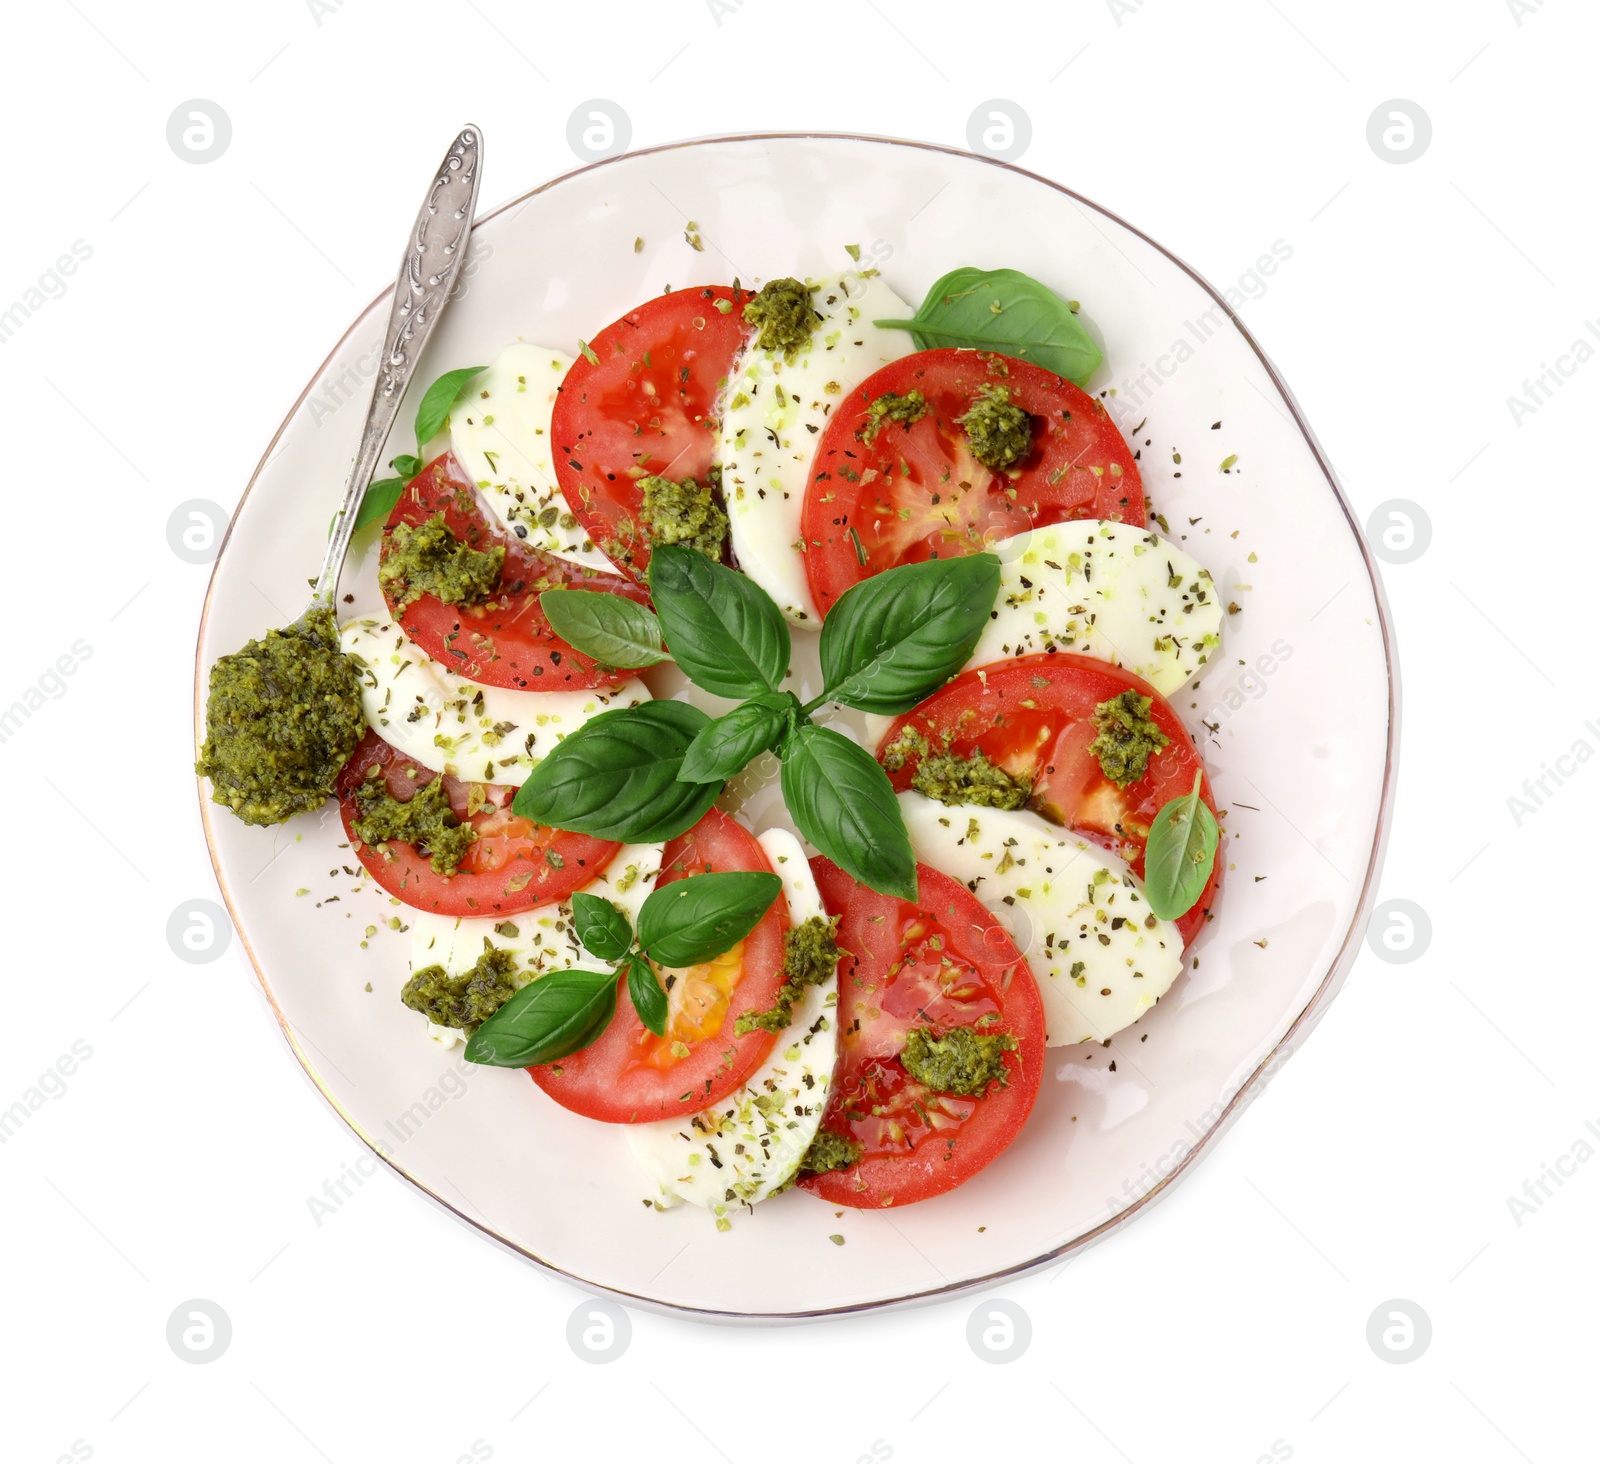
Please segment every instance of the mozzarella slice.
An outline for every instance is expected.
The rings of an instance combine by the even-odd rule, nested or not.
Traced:
[[[532,547],[595,570],[615,572],[609,559],[593,545],[565,499],[555,473],[551,429],[553,407],[573,359],[559,351],[520,342],[507,347],[490,367],[475,377],[449,420],[450,449],[469,479],[474,481],[505,528]]]
[[[469,971],[487,948],[503,949],[518,958],[520,984],[552,971],[568,969],[609,970],[613,963],[597,960],[582,947],[575,934],[570,900],[563,900],[504,918],[458,918],[427,912],[411,913],[411,973],[437,963],[454,975]],[[659,873],[663,844],[623,845],[601,874],[584,887],[584,892],[616,903],[634,922]],[[464,1039],[462,1031],[427,1024],[428,1035],[446,1047]]]
[[[603,712],[648,701],[651,692],[635,677],[607,690],[532,692],[484,686],[455,674],[426,655],[394,623],[360,617],[347,622],[340,631],[341,648],[360,665],[363,709],[369,725],[393,746],[424,767],[474,781],[519,786],[556,743]]]
[[[777,1037],[770,1056],[747,1083],[715,1107],[688,1118],[626,1126],[633,1155],[656,1186],[659,1207],[686,1201],[710,1208],[720,1221],[733,1206],[755,1204],[791,1181],[820,1124],[836,1060],[836,980],[807,988],[789,1024]],[[794,924],[826,913],[800,843],[786,830],[769,830],[758,839],[782,882]]]
[[[877,318],[907,318],[913,310],[879,279],[852,271],[811,284],[814,305],[822,317],[809,342],[792,362],[751,342],[735,361],[723,410],[716,459],[722,471],[721,489],[729,516],[732,545],[740,567],[773,598],[792,622],[816,626],[821,620],[807,580],[801,534],[802,509],[817,441],[835,404],[880,367],[916,349],[909,332],[882,329],[871,323]]]
[[[1051,651],[1066,651],[1102,659],[1141,676],[1163,695],[1170,695],[1194,676],[1220,644],[1224,610],[1208,571],[1185,552],[1153,532],[1109,520],[1081,520],[1033,530],[1000,542],[993,547],[1002,562],[1002,581],[994,615],[967,664],[969,668]]]
[[[1105,1039],[1136,1021],[1171,987],[1181,968],[1183,941],[1175,925],[1151,914],[1140,883],[1118,859],[1030,812],[946,805],[909,791],[898,797],[917,859],[961,881],[1011,928],[1038,983],[1042,997],[1048,1047]]]

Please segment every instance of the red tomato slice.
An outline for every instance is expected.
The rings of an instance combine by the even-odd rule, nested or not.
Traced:
[[[747,333],[741,312],[750,292],[717,286],[685,288],[654,298],[606,328],[588,344],[596,359],[581,355],[563,381],[552,419],[557,479],[568,502],[594,543],[642,584],[650,548],[638,525],[642,496],[635,487],[638,478],[649,475],[706,481],[716,440],[714,408]]]
[[[666,1035],[659,1038],[643,1026],[627,995],[625,980],[619,980],[617,1013],[597,1042],[557,1062],[528,1069],[536,1084],[570,1110],[605,1122],[628,1123],[691,1115],[734,1091],[766,1058],[777,1037],[760,1029],[739,1036],[734,1029],[741,1013],[771,1009],[782,985],[784,938],[791,920],[782,894],[744,941],[718,960],[680,971],[658,971],[668,985],[669,1013]],[[666,844],[657,888],[703,872],[773,871],[756,838],[724,812],[713,807],[691,830]]]
[[[1030,808],[1120,855],[1142,878],[1145,846],[1151,822],[1164,803],[1191,792],[1196,772],[1201,772],[1201,796],[1214,813],[1218,810],[1201,759],[1173,708],[1140,677],[1099,660],[1060,652],[1023,658],[963,673],[892,725],[879,747],[878,760],[906,726],[914,726],[936,751],[943,747],[965,758],[977,750],[1008,773],[1034,782]],[[1128,689],[1152,699],[1151,714],[1170,742],[1151,758],[1145,777],[1123,789],[1105,778],[1089,747],[1098,734],[1092,717],[1096,706]],[[1175,923],[1189,945],[1205,922],[1219,885],[1224,861],[1219,857],[1196,905]],[[909,788],[919,760],[912,756],[889,777],[898,792]]]
[[[601,668],[556,635],[542,611],[538,597],[544,590],[568,587],[612,593],[643,603],[647,597],[636,584],[618,575],[597,574],[565,560],[529,549],[490,518],[453,458],[447,453],[429,463],[407,487],[387,520],[387,531],[402,523],[420,525],[442,510],[451,533],[470,547],[481,550],[504,545],[506,557],[498,594],[483,606],[451,605],[425,594],[396,615],[394,599],[385,591],[387,605],[408,637],[432,658],[460,675],[487,685],[527,690],[584,690],[616,685],[635,673]],[[386,531],[382,554],[386,558],[391,544]]]
[[[369,730],[341,771],[337,785],[341,817],[359,860],[381,887],[412,908],[453,916],[505,916],[559,900],[590,882],[609,865],[621,844],[537,825],[509,812],[515,789],[506,785],[470,783],[426,769]],[[456,818],[472,825],[479,835],[456,872],[446,877],[433,871],[429,858],[408,844],[393,842],[380,846],[357,844],[354,825],[360,815],[354,794],[373,766],[381,766],[391,795],[403,801],[440,776]]]
[[[1029,362],[965,349],[946,348],[914,353],[879,370],[841,401],[819,441],[802,517],[808,579],[823,614],[853,584],[897,565],[971,553],[1031,528],[1091,517],[1144,525],[1145,505],[1139,469],[1126,443],[1100,403],[1074,385]],[[997,473],[974,459],[958,420],[981,394],[1003,384],[1033,418],[1033,450],[1013,467]],[[861,439],[871,403],[887,392],[903,395],[916,390],[926,399],[928,412],[909,427],[886,420],[870,444]]]
[[[909,903],[857,885],[844,910],[837,941],[847,954],[840,967],[837,1017],[841,1058],[821,1127],[862,1145],[861,1158],[848,1169],[801,1177],[800,1185],[830,1204],[869,1208],[903,1205],[947,1192],[970,1179],[1002,1153],[1016,1137],[1038,1094],[1044,1063],[1044,1020],[1035,978],[1005,927],[960,883],[919,863],[919,900]],[[935,1092],[911,1077],[898,1059],[913,1026],[943,1032],[987,1019],[984,1032],[1009,1033],[1019,1045],[1004,1058],[1009,1080],[978,1097]],[[818,882],[836,895],[841,885],[827,873]]]

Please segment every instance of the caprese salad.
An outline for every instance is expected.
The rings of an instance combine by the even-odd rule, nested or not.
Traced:
[[[899,1207],[964,1185],[1006,1150],[1034,1107],[1047,1048],[1107,1039],[1144,1016],[1173,984],[1218,895],[1220,827],[1202,755],[1169,701],[1218,651],[1225,611],[1206,568],[1151,527],[1138,457],[1087,385],[1101,357],[1071,302],[1014,270],[952,270],[914,312],[875,271],[849,268],[824,278],[669,289],[564,351],[518,341],[487,366],[451,370],[422,399],[413,454],[369,490],[358,523],[380,537],[371,612],[272,634],[214,668],[200,773],[241,818],[271,824],[336,796],[346,838],[373,885],[409,909],[410,962],[397,993],[425,1033],[484,1065],[523,1069],[553,1102],[626,1134],[651,1205],[702,1205],[726,1228],[736,1212],[795,1187],[836,1206]],[[739,799],[756,759],[774,759],[788,826],[751,827]],[[866,743],[831,716],[840,706],[866,714]],[[802,650],[818,666],[803,701],[794,663]]]

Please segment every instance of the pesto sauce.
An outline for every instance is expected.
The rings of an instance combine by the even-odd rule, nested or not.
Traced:
[[[1094,708],[1094,721],[1100,733],[1087,749],[1097,760],[1105,777],[1120,787],[1127,787],[1146,776],[1150,757],[1169,745],[1169,740],[1150,715],[1152,699],[1128,689]]]
[[[440,875],[449,876],[456,871],[477,834],[471,826],[460,823],[450,805],[442,777],[419,787],[408,801],[399,800],[390,793],[382,768],[374,765],[354,795],[360,815],[352,824],[352,833],[364,844],[377,847],[392,841],[408,844],[430,855],[431,868]]]
[[[1014,811],[1025,806],[1032,791],[1031,780],[1014,777],[993,763],[979,750],[964,758],[949,752],[923,756],[912,778],[912,789],[949,805],[973,805]]]
[[[790,276],[769,281],[744,307],[743,320],[756,328],[756,344],[760,349],[783,354],[786,361],[792,361],[810,340],[813,330],[822,318],[814,306],[810,289],[802,282]]]
[[[441,510],[422,525],[398,524],[389,534],[378,572],[380,586],[393,598],[397,615],[426,593],[452,606],[478,604],[492,597],[500,585],[506,551],[500,544],[483,551],[470,548],[452,533]]]
[[[919,759],[928,755],[930,748],[927,738],[912,724],[908,723],[890,744],[884,749],[883,766],[890,772],[898,772],[912,759]]]
[[[1032,444],[1032,421],[1027,411],[1011,402],[1008,390],[1004,386],[992,385],[979,394],[966,413],[957,419],[965,434],[973,454],[979,461],[994,470],[1004,470],[1028,454]]]
[[[820,1128],[802,1159],[799,1167],[802,1172],[820,1174],[848,1168],[858,1162],[862,1152],[862,1145],[850,1137]]]
[[[979,1033],[973,1026],[955,1027],[941,1036],[927,1028],[912,1028],[899,1059],[909,1075],[930,1089],[959,1096],[975,1097],[985,1095],[992,1083],[1007,1084],[1007,1072],[1003,1055],[1018,1048],[1017,1039],[1006,1033]]]
[[[858,433],[859,438],[868,445],[872,445],[886,421],[906,427],[913,425],[927,414],[928,408],[924,395],[917,389],[902,395],[887,391],[872,401],[868,407],[866,421]]]
[[[406,1006],[424,1015],[433,1025],[470,1031],[497,1011],[515,992],[516,957],[503,949],[487,948],[468,972],[457,974],[448,973],[443,966],[435,964],[415,972],[403,988],[401,998]]]
[[[703,485],[693,477],[679,481],[652,475],[637,480],[642,496],[641,521],[650,543],[682,545],[697,550],[715,562],[722,559],[729,532],[729,521],[709,482]]]
[[[195,771],[212,780],[212,800],[228,807],[247,824],[272,825],[319,806],[334,793],[337,775],[365,730],[357,666],[341,652],[332,610],[321,607],[309,613],[304,624],[274,631],[217,661],[211,668],[206,709],[206,739]]]
[[[745,1012],[736,1019],[736,1034],[743,1035],[757,1029],[775,1033],[783,1031],[792,1019],[794,1006],[801,1000],[807,987],[824,983],[834,976],[841,953],[834,939],[838,919],[813,916],[788,930],[785,934],[783,968],[784,982],[771,1009],[764,1012]]]

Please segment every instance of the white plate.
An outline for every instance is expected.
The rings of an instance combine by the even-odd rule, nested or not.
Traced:
[[[1107,357],[1093,385],[1140,449],[1151,503],[1243,612],[1226,619],[1224,648],[1197,685],[1172,699],[1202,742],[1226,815],[1228,878],[1196,963],[1143,1022],[1106,1046],[1051,1051],[1038,1105],[1017,1143],[976,1180],[948,1196],[891,1213],[838,1212],[800,1192],[777,1197],[718,1233],[703,1210],[653,1211],[622,1134],[560,1110],[520,1073],[470,1068],[418,1035],[418,1019],[399,1004],[409,940],[382,927],[395,910],[378,890],[331,870],[354,869],[334,806],[273,831],[247,828],[207,801],[202,806],[217,875],[245,947],[301,1065],[346,1122],[402,1175],[490,1237],[571,1279],[641,1302],[721,1317],[770,1318],[834,1313],[932,1297],[1044,1265],[1130,1221],[1208,1149],[1325,1008],[1354,956],[1377,880],[1392,790],[1398,687],[1382,592],[1349,510],[1286,387],[1217,293],[1151,240],[1059,186],[1006,165],[929,146],[847,136],[769,136],[681,143],[578,170],[502,207],[476,227],[466,289],[444,318],[417,388],[448,367],[489,361],[514,336],[568,349],[663,287],[838,269],[850,242],[910,301],[954,265],[1015,266],[1078,300]],[[351,326],[281,428],[243,498],[215,568],[197,649],[197,728],[209,662],[299,610],[358,437],[388,292]],[[346,586],[371,604],[371,563],[350,569]],[[773,815],[770,794],[746,810],[759,829]],[[682,238],[692,217],[707,245],[696,255]]]

